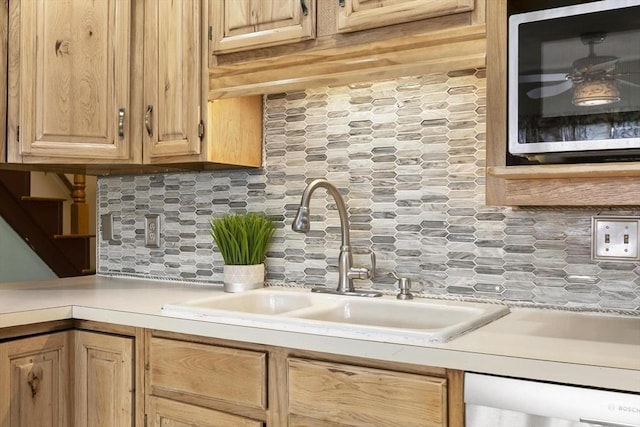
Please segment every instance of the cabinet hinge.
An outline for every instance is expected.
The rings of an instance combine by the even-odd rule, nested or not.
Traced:
[[[209,26],[208,29],[208,37],[209,41],[212,41],[212,33],[213,31],[212,26]]]
[[[205,129],[204,122],[201,120],[198,125],[198,135],[200,140],[202,141],[204,137],[205,131]]]
[[[16,134],[17,142],[20,142],[20,126],[17,126],[16,130]]]

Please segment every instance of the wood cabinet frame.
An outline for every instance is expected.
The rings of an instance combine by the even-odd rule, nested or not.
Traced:
[[[446,379],[446,399],[447,415],[446,426],[451,427],[464,427],[463,372],[449,369],[350,356],[346,356],[234,341],[156,330],[146,330],[146,349],[145,356],[147,409],[151,406],[150,400],[155,398],[166,399],[190,405],[194,405],[250,419],[263,421],[268,426],[287,426],[290,415],[288,400],[288,389],[289,361],[293,358],[340,364],[365,370],[382,370],[388,373],[397,372],[401,374],[414,374],[422,376]],[[268,407],[259,408],[244,404],[233,404],[223,399],[208,398],[183,390],[169,390],[163,387],[154,387],[151,380],[150,349],[151,337],[174,340],[181,346],[186,342],[198,345],[211,346],[232,351],[264,353],[267,358],[266,385]],[[200,359],[202,364],[206,363],[204,359],[194,354],[190,364]],[[321,425],[332,425],[323,420]]]
[[[8,39],[8,1],[2,1],[0,4],[0,164],[5,163],[6,161],[6,141],[7,119],[7,61]]]
[[[486,205],[538,206],[621,206],[640,205],[640,162],[562,165],[506,166],[507,128],[507,0],[487,1],[487,111],[486,164]]]

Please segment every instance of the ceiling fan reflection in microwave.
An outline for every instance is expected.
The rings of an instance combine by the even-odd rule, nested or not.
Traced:
[[[572,66],[572,70],[567,73],[552,73],[523,75],[519,77],[519,83],[555,83],[548,85],[543,85],[527,91],[527,97],[534,99],[545,98],[558,95],[572,89],[572,103],[577,106],[584,107],[608,104],[620,101],[620,92],[618,84],[640,87],[640,84],[628,80],[632,74],[640,74],[628,72],[623,73],[615,72],[620,58],[610,55],[596,55],[594,46],[603,42],[607,35],[603,33],[590,33],[581,35],[582,43],[589,46],[589,52],[587,56],[574,60]]]

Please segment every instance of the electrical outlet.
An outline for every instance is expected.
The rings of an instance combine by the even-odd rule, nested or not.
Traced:
[[[609,260],[640,261],[640,218],[636,217],[606,217],[598,216],[592,218],[592,258],[595,260]]]
[[[160,245],[160,216],[157,214],[149,214],[145,216],[145,231],[144,235],[145,239],[145,247],[158,248]]]

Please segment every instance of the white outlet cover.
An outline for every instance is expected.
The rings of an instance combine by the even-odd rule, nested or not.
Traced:
[[[600,216],[592,218],[592,259],[597,260],[640,261],[640,248],[639,244],[640,238],[640,218],[636,217],[605,217]]]

